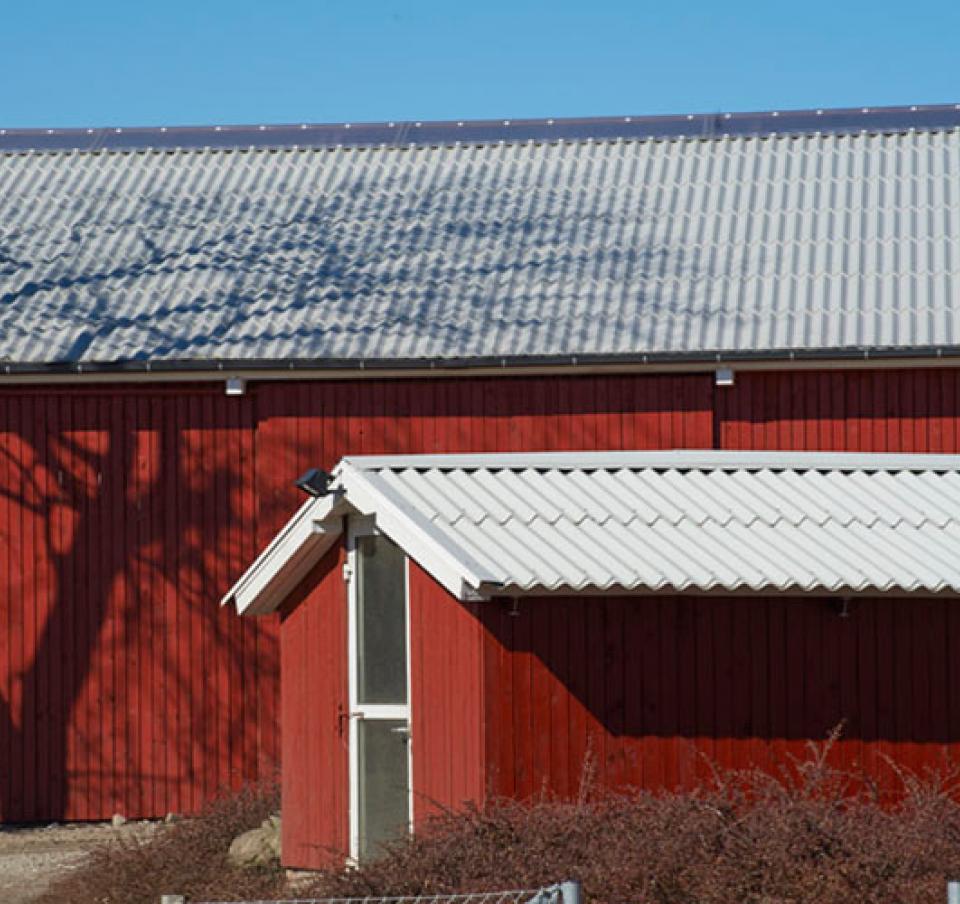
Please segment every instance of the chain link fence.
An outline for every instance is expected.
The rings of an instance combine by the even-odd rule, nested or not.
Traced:
[[[486,892],[420,896],[369,897],[345,898],[293,898],[265,901],[223,902],[211,901],[199,902],[189,901],[185,896],[172,894],[160,896],[160,904],[583,904],[580,883],[576,881],[566,881],[535,889],[516,889]]]

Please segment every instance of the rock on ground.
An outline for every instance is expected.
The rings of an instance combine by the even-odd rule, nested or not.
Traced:
[[[230,846],[228,854],[230,861],[241,867],[253,867],[268,866],[279,860],[281,851],[280,832],[280,816],[271,816],[264,820],[259,828],[247,831],[234,838]]]

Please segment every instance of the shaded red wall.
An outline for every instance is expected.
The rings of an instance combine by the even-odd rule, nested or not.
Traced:
[[[726,449],[775,449],[883,452],[954,453],[960,450],[960,372],[955,368],[905,370],[788,371],[764,373],[737,373],[735,387],[716,389],[717,445]]]
[[[689,787],[709,775],[710,763],[734,768],[783,766],[842,723],[843,735],[830,754],[837,765],[869,775],[882,788],[898,788],[891,761],[917,772],[957,760],[960,749],[960,665],[951,653],[960,641],[960,606],[956,599],[855,599],[848,618],[840,618],[834,601],[825,598],[609,597],[523,599],[515,616],[503,602],[480,607],[485,630],[486,746],[491,787],[501,794],[524,797],[547,788],[562,795],[576,795],[585,777],[604,786]]]
[[[308,466],[331,466],[349,453],[698,446],[711,443],[712,387],[707,376],[639,378],[570,378],[253,384],[245,397],[226,398],[221,386],[9,388],[0,393],[0,820],[97,819],[119,812],[138,817],[194,810],[217,790],[268,774],[279,762],[277,625],[275,619],[244,620],[218,608],[219,598],[300,502],[291,480]]]

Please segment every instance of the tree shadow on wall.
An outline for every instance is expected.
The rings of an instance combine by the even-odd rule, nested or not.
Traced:
[[[0,685],[0,820],[101,818],[117,811],[131,816],[193,810],[218,787],[256,778],[265,765],[259,738],[258,692],[268,688],[276,669],[276,649],[269,634],[217,606],[229,576],[253,553],[252,455],[244,454],[241,441],[210,430],[214,409],[223,399],[208,392],[136,393],[122,390],[110,393],[6,395],[0,408],[0,523],[9,552],[5,622],[8,681]],[[237,420],[247,400],[232,400]]]

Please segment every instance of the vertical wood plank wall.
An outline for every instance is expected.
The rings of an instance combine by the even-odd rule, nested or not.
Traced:
[[[482,634],[478,603],[461,603],[453,598],[414,562],[409,563],[409,577],[411,681],[411,707],[413,751],[414,824],[420,826],[432,813],[461,809],[466,802],[481,802],[485,791],[485,770],[482,649]]]
[[[218,608],[216,599],[256,550],[252,398],[228,400],[212,389],[184,387],[146,391],[116,387],[86,392],[23,390],[0,392],[0,820],[99,819],[116,812],[136,817],[194,810],[220,788],[254,779],[276,758],[274,728],[251,716],[259,697],[277,695],[277,657],[269,623],[245,622]]]
[[[261,507],[261,544],[265,544],[301,500],[291,486],[291,477],[312,466],[332,467],[343,455],[403,452],[523,451],[540,449],[698,447],[712,443],[711,383],[703,377],[663,377],[655,379],[505,379],[462,382],[441,380],[350,384],[278,384],[258,392],[258,494]],[[480,625],[469,611],[445,595],[415,564],[411,568],[411,701],[414,741],[414,819],[420,823],[436,805],[454,806],[479,796],[483,788],[480,705]],[[346,793],[346,747],[341,747],[331,776],[327,771],[338,735],[329,719],[331,683],[316,674],[316,659],[329,659],[327,668],[346,676],[346,631],[333,614],[329,623],[317,617],[343,589],[342,578],[330,567],[304,607],[291,605],[281,627],[285,780],[298,785],[284,788],[284,864],[307,868],[324,866],[333,850],[347,850],[347,807],[327,798],[317,784],[335,783],[339,774]],[[336,702],[348,706],[345,683]],[[447,639],[437,644],[437,631]]]
[[[349,795],[348,770],[349,708],[347,662],[347,619],[346,590],[341,569],[346,557],[340,543],[329,552],[286,603],[281,614],[281,709],[289,723],[283,734],[282,758],[285,765],[282,776],[282,848],[285,865],[303,868],[321,868],[330,865],[336,851],[349,853]]]
[[[960,758],[960,671],[950,654],[960,641],[960,613],[955,599],[856,598],[843,618],[831,598],[731,598],[701,597],[541,598],[523,600],[515,616],[500,602],[479,610],[485,628],[486,748],[493,790],[522,798],[547,788],[561,795],[577,795],[583,780],[605,786],[629,785],[651,789],[689,787],[710,775],[710,763],[733,768],[786,768],[791,758],[807,756],[809,740],[823,740],[842,723],[843,735],[829,753],[832,764],[870,776],[881,790],[901,788],[891,762],[918,773]]]
[[[931,370],[738,373],[735,387],[714,389],[711,375],[516,378],[253,383],[243,398],[225,398],[219,385],[4,388],[0,402],[0,820],[94,819],[119,811],[135,817],[194,809],[218,787],[256,777],[275,766],[279,757],[278,641],[276,620],[244,621],[216,608],[218,599],[299,502],[290,479],[308,466],[331,466],[345,453],[690,447],[847,449],[865,451],[957,451],[960,397],[957,368]],[[600,638],[579,637],[576,642],[602,649]]]

